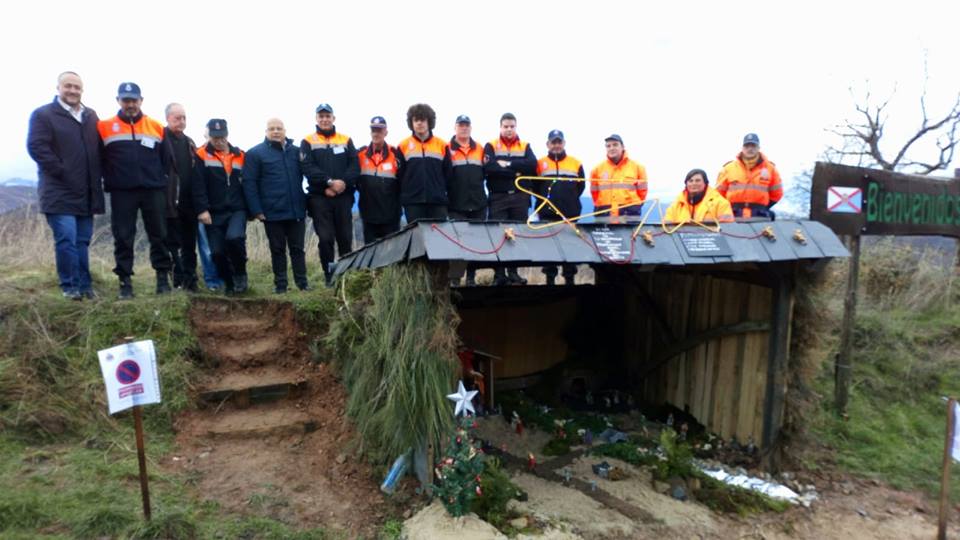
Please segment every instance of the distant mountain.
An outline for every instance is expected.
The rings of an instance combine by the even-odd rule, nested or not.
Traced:
[[[0,182],[0,186],[6,187],[7,186],[16,186],[37,187],[37,180],[35,179],[18,178],[9,178]]]
[[[4,214],[29,205],[36,205],[38,198],[36,183],[26,184],[8,183],[9,180],[0,184],[0,214]],[[21,179],[11,179],[14,180],[23,180]]]

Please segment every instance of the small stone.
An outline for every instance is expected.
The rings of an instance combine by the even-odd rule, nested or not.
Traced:
[[[860,508],[859,508],[855,511],[862,517],[867,518],[869,517],[867,512],[864,509]]]
[[[412,509],[407,508],[402,514],[404,519],[409,519],[412,515]]]
[[[205,458],[209,457],[210,453],[209,451],[205,451],[201,453],[200,453],[198,457],[198,458],[203,459],[207,459]]]
[[[518,530],[523,530],[529,526],[529,522],[527,516],[522,516],[509,521],[510,526]]]
[[[336,464],[344,464],[347,460],[347,455],[343,453],[339,453],[335,459]]]
[[[655,480],[654,479],[653,484],[654,491],[661,494],[665,494],[669,492],[671,487],[668,483]]]

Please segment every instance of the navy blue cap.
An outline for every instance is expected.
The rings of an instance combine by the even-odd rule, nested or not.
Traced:
[[[748,133],[743,140],[743,145],[753,144],[754,145],[759,145],[759,136],[754,133]]]
[[[332,106],[327,103],[322,103],[316,107],[316,113],[325,112],[333,114],[333,110]]]
[[[380,116],[374,116],[370,121],[370,128],[387,128],[387,123],[384,117]]]
[[[464,114],[457,116],[455,124],[471,124],[471,120],[470,117]]]
[[[610,135],[604,139],[605,142],[610,141],[616,141],[623,145],[623,140],[620,135],[616,134],[612,134]]]
[[[209,120],[206,126],[210,137],[225,137],[228,135],[227,122],[223,119],[214,118]]]
[[[142,99],[141,89],[136,83],[130,82],[124,82],[119,85],[117,97],[119,99]]]
[[[549,131],[547,142],[551,142],[558,139],[564,142],[565,138],[562,131],[557,129]]]

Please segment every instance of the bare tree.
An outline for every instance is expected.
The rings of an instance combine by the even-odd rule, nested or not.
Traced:
[[[893,96],[878,104],[874,104],[871,92],[867,92],[862,101],[855,104],[856,114],[842,124],[827,130],[840,138],[840,144],[826,148],[825,157],[829,162],[854,164],[858,166],[880,168],[886,170],[925,175],[948,168],[954,157],[960,137],[960,92],[951,109],[943,115],[932,119],[928,111],[926,101],[926,83],[920,99],[921,122],[916,132],[903,143],[895,153],[887,153],[880,147],[888,118],[886,110]],[[918,147],[926,144],[928,159],[912,157],[922,152]]]

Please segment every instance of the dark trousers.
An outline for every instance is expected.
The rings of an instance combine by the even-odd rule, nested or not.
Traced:
[[[352,250],[353,234],[352,209],[353,197],[340,197],[332,198],[321,195],[309,197],[308,204],[314,229],[318,237],[319,254],[324,273],[329,274],[329,266],[335,259],[334,242],[341,257]]]
[[[164,189],[136,189],[111,192],[111,226],[114,239],[115,273],[122,278],[133,275],[134,257],[134,246],[137,229],[137,215],[139,210],[150,245],[150,263],[156,272],[169,272],[172,268],[172,261],[169,252],[164,244],[166,233],[166,194]]]
[[[174,285],[187,287],[197,284],[197,239],[198,233],[196,213],[191,209],[183,209],[178,212],[178,217],[168,217],[165,244],[171,255],[174,275]]]
[[[367,244],[371,243],[392,233],[399,231],[400,227],[399,217],[396,222],[384,224],[363,222],[363,227],[364,243]]]
[[[225,212],[211,213],[212,223],[205,226],[206,233],[213,261],[219,276],[224,282],[228,290],[233,289],[234,277],[246,275],[246,248],[245,244],[246,222],[246,211],[235,211],[233,212]]]
[[[445,220],[448,218],[447,205],[429,204],[410,204],[404,206],[404,213],[408,224],[421,219],[428,220]]]
[[[308,286],[304,246],[305,240],[305,220],[264,221],[265,232],[268,240],[275,286],[280,289],[287,289],[287,251],[289,255],[293,273],[294,281],[298,288],[304,289]]]
[[[488,219],[492,221],[508,220],[509,221],[526,221],[528,217],[528,206],[523,206],[517,202],[522,200],[529,206],[529,196],[522,192],[509,194],[497,193],[490,194],[490,203],[488,215]],[[495,279],[501,278],[504,274],[504,269],[498,266],[495,270]],[[518,276],[517,268],[511,268],[506,271],[512,276]]]
[[[459,281],[464,274],[464,269],[468,281],[475,281],[476,265],[473,263],[464,263],[461,261],[451,261],[448,276],[451,281]],[[485,207],[474,210],[449,210],[449,215],[450,219],[461,220],[484,220],[488,211]]]
[[[46,219],[52,231],[55,244],[55,258],[60,287],[63,292],[70,293],[77,292],[82,293],[91,291],[91,277],[89,271],[89,261],[88,250],[93,228],[93,216],[80,216],[65,214],[46,214]]]

